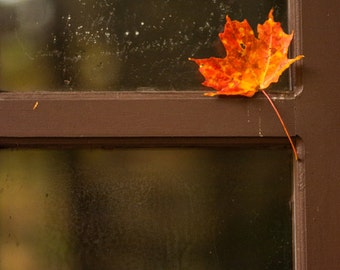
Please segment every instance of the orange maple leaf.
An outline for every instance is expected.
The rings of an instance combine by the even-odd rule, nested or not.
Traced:
[[[241,22],[234,20],[233,21],[227,16],[224,32],[219,34],[221,40],[227,53],[226,58],[220,58],[212,57],[204,59],[200,59],[188,58],[199,65],[199,70],[205,78],[203,85],[214,88],[216,92],[204,93],[208,96],[223,95],[241,95],[251,97],[257,92],[261,91],[269,101],[277,116],[288,138],[293,150],[296,160],[298,160],[298,155],[295,147],[281,116],[272,100],[265,90],[270,84],[278,81],[282,73],[293,63],[304,57],[302,54],[292,59],[288,59],[287,55],[289,46],[293,37],[293,33],[287,35],[283,30],[280,23],[274,21],[273,12],[272,8],[269,13],[268,18],[262,25],[257,26],[258,38],[256,38],[252,29],[246,19]]]
[[[188,58],[199,65],[199,70],[205,78],[203,85],[213,88],[218,91],[204,94],[209,96],[222,95],[241,95],[251,97],[260,90],[266,89],[270,84],[278,81],[282,73],[293,63],[304,57],[301,54],[293,59],[287,59],[288,48],[293,37],[293,33],[287,34],[284,32],[279,22],[275,22],[273,16],[273,9],[269,12],[268,19],[261,25],[257,26],[258,38],[256,38],[252,29],[246,19],[241,22],[234,20],[233,21],[227,16],[224,31],[225,32],[218,34],[227,52],[226,58],[220,58],[212,57],[204,59],[200,59]]]

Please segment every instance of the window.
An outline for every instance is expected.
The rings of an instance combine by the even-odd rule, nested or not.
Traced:
[[[96,48],[80,55],[87,65],[78,70],[73,66],[82,60],[72,52],[69,37],[75,37],[77,29],[94,44],[94,40],[76,20],[71,10],[79,5],[89,6],[89,1],[44,1],[32,1],[26,3],[1,1],[0,12],[4,26],[1,35],[1,89],[7,91],[0,94],[0,141],[1,145],[0,190],[2,212],[1,225],[1,253],[22,269],[31,263],[32,269],[44,269],[57,261],[71,269],[91,267],[91,263],[100,262],[103,269],[110,269],[116,250],[104,249],[101,258],[81,260],[96,252],[103,240],[110,247],[115,246],[114,239],[123,243],[129,237],[128,230],[143,236],[159,231],[169,238],[164,240],[160,237],[146,242],[158,257],[153,263],[143,261],[142,270],[149,265],[171,269],[181,269],[188,265],[195,269],[209,265],[218,270],[233,258],[220,256],[237,253],[237,249],[227,249],[228,236],[238,240],[237,228],[247,235],[246,239],[263,243],[265,239],[253,232],[250,223],[259,220],[257,211],[237,211],[226,206],[237,192],[243,189],[250,192],[238,206],[249,206],[254,198],[269,202],[263,195],[271,181],[262,174],[274,175],[272,170],[260,171],[260,189],[256,190],[252,182],[243,182],[240,177],[247,169],[253,173],[263,164],[286,164],[280,168],[285,176],[279,185],[271,188],[282,195],[281,207],[272,209],[281,221],[292,222],[291,231],[286,222],[272,224],[276,231],[268,231],[269,235],[277,236],[275,243],[283,241],[280,249],[274,250],[268,264],[244,265],[245,270],[263,266],[285,269],[335,269],[340,264],[338,254],[340,243],[337,232],[339,217],[335,214],[340,204],[337,194],[339,169],[337,165],[338,103],[335,90],[337,43],[325,37],[338,38],[337,4],[335,0],[328,1],[327,7],[311,5],[300,9],[299,2],[263,1],[252,3],[230,1],[230,9],[238,19],[251,18],[248,12],[257,11],[252,24],[263,21],[270,7],[274,4],[283,21],[288,14],[288,28],[294,28],[297,32],[295,49],[299,50],[300,32],[299,23],[303,14],[303,36],[305,60],[304,73],[304,92],[297,97],[286,91],[285,85],[300,85],[300,67],[275,91],[285,90],[284,95],[275,93],[275,101],[298,145],[301,161],[295,163],[290,157],[289,146],[278,122],[266,101],[260,97],[252,98],[210,99],[202,97],[200,89],[194,87],[201,80],[197,74],[192,77],[184,72],[189,64],[183,61],[175,86],[167,76],[160,81],[148,77],[141,90],[135,79],[140,78],[138,64],[130,65],[128,74],[136,72],[133,78],[123,79],[119,83],[95,78],[98,71],[107,72],[106,60],[111,57],[97,54]],[[24,38],[13,22],[21,23],[14,18],[31,19],[21,15],[30,7],[37,13],[34,20],[25,24],[35,30],[43,20],[39,15],[40,8],[44,8],[46,17],[57,16],[65,24],[47,38],[49,42],[32,45],[35,37]],[[134,182],[110,181],[111,176],[124,170],[133,176],[126,179],[143,179],[150,168],[145,163],[160,163],[172,157],[176,162],[168,162],[167,167],[157,166],[153,168],[166,168],[165,181],[176,181],[169,186],[162,186],[156,182],[144,186]],[[37,60],[30,46],[39,48],[39,56],[43,56],[41,44],[54,44],[65,50],[63,54],[41,57],[48,61],[63,59],[62,65],[57,61],[52,66],[52,75],[42,76],[45,66],[41,65],[29,66]],[[19,218],[30,218],[21,213],[26,209],[34,209],[34,214],[44,218],[38,236],[28,229],[17,239],[16,232],[22,228]],[[139,209],[151,209],[157,212],[135,217],[159,220],[162,226],[134,229],[144,222],[124,223],[126,215],[137,213]],[[25,245],[40,236],[40,252],[51,247],[52,261],[34,260],[44,255],[23,252]],[[121,253],[131,265],[125,265],[125,269],[133,269],[139,262],[136,258],[150,258],[150,253],[139,254],[130,261],[127,253]],[[67,214],[71,207],[78,213],[66,222],[63,215],[53,215],[59,205]],[[105,6],[113,3],[123,5],[120,1],[92,1],[92,6],[110,12]],[[213,250],[196,244],[206,239],[217,239]],[[139,200],[143,194],[141,187],[145,187],[145,191],[160,204],[153,208],[152,200]],[[139,38],[138,29],[128,30],[129,34],[124,30],[121,38]],[[112,193],[121,198],[134,193],[138,185],[140,193],[130,199],[113,201]],[[233,179],[222,183],[226,169],[235,170]],[[19,60],[24,71],[19,78],[17,70],[10,75],[10,63],[17,69]],[[206,224],[217,218],[219,227],[206,232]],[[140,237],[128,243],[138,249],[146,238]],[[175,159],[192,156],[191,162],[198,162],[196,167]],[[228,215],[235,214],[226,227],[222,226],[223,214]],[[116,228],[105,218],[118,213]],[[96,27],[103,25],[97,11],[92,18]],[[72,258],[74,244],[85,248]],[[119,165],[128,155],[141,158]],[[60,184],[59,180],[71,179],[72,188]],[[226,10],[216,8],[217,18],[223,18]],[[225,167],[221,165],[221,155],[232,162]],[[240,249],[254,261],[254,255],[250,249]],[[37,164],[48,164],[44,168],[52,174],[36,169]],[[214,233],[225,232],[233,227],[235,234],[223,233],[220,238]],[[49,176],[46,182],[33,181],[45,174]],[[19,55],[10,50],[12,42],[18,46]],[[109,234],[123,233],[120,238],[105,238]],[[196,183],[189,175],[199,169]],[[164,1],[164,5],[174,4],[173,10],[178,10],[174,1]],[[211,7],[223,5],[222,1],[212,1]],[[135,17],[136,23],[144,27],[147,23]],[[105,166],[113,157],[116,161],[113,167]],[[72,29],[71,35],[63,35],[63,29]],[[239,157],[244,163],[234,162],[233,155]],[[204,178],[204,173],[209,173],[213,183]],[[162,212],[172,219],[159,219]],[[105,27],[99,39],[106,40]],[[17,36],[15,42],[9,38],[14,32]],[[182,256],[182,264],[172,258]],[[143,208],[143,203],[151,203],[150,208]],[[215,36],[206,28],[203,33]],[[105,185],[97,185],[96,181],[105,181]],[[195,219],[204,222],[195,226]],[[199,256],[191,257],[194,249]],[[222,194],[231,195],[225,201]],[[215,203],[226,207],[214,208]],[[104,60],[95,65],[96,58]],[[109,211],[111,206],[120,211]],[[327,95],[319,89],[328,89]],[[23,182],[17,182],[21,173]],[[291,237],[292,241],[288,243],[284,240]],[[13,195],[13,205],[8,205]],[[14,211],[19,204],[21,211]],[[187,189],[198,191],[185,193]],[[41,208],[36,202],[44,202]],[[287,7],[288,13],[280,12]],[[257,156],[253,163],[247,162]],[[200,234],[190,229],[195,227]],[[174,208],[167,208],[169,202]],[[104,220],[99,227],[98,220]]]
[[[36,269],[57,268],[91,269],[95,268],[108,269],[184,269],[222,269],[229,268],[238,269],[263,268],[290,269],[292,265],[292,220],[290,207],[292,163],[291,150],[280,147],[266,149],[249,147],[243,149],[226,147],[195,148],[183,147],[140,148],[57,150],[0,150],[3,185],[2,205],[1,209],[3,224],[1,228],[3,243],[2,260],[6,266],[21,263],[25,254],[27,263]]]
[[[31,0],[2,4],[2,16],[7,23],[2,35],[2,77],[0,88],[4,90],[17,91],[75,91],[94,91],[177,90],[202,90],[200,83],[202,79],[193,63],[188,61],[188,57],[224,56],[225,52],[217,34],[223,30],[226,13],[238,20],[247,18],[255,29],[258,22],[264,22],[271,7],[275,7],[275,16],[288,31],[287,14],[288,6],[286,0],[262,0],[255,4],[248,1],[211,1],[210,5],[203,1],[164,1],[160,3],[154,0],[134,1],[101,0],[93,1],[73,1]],[[289,89],[288,75],[281,80],[280,90]]]

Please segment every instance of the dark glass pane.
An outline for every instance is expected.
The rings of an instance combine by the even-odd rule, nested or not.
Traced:
[[[292,188],[292,158],[290,150],[279,148],[258,149],[198,148],[144,148],[138,149],[92,150],[0,150],[0,233],[1,245],[0,260],[2,269],[201,269],[231,269],[235,270],[292,269],[292,222],[290,204]]]
[[[287,32],[287,0],[260,0],[256,1],[242,0],[190,0],[186,1],[172,0],[128,0],[0,0],[0,53],[1,57],[0,82],[0,89],[9,91],[64,90],[192,90],[204,89],[200,84],[203,80],[194,63],[188,61],[188,57],[204,58],[212,56],[223,57],[225,53],[217,34],[223,30],[227,13],[233,19],[242,20],[246,17],[253,27],[264,22],[270,9],[274,6],[276,20],[282,22]],[[281,90],[289,89],[288,72],[277,87]]]

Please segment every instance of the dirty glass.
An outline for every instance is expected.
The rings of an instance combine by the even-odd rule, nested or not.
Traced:
[[[28,149],[24,150],[2,149],[0,155],[0,258],[1,269],[169,269],[231,269],[235,270],[292,269],[292,223],[290,203],[292,188],[292,155],[288,148],[242,148],[151,148],[103,150],[99,149],[57,150]]]
[[[196,64],[188,61],[188,57],[203,58],[212,56],[224,57],[225,53],[217,35],[223,30],[226,13],[233,19],[242,20],[247,18],[253,28],[266,20],[269,10],[274,7],[276,20],[281,22],[287,32],[287,0],[260,0],[256,1],[242,0],[161,0],[31,0],[0,0],[0,91],[66,91],[75,90],[82,91],[171,90],[203,90],[201,84],[203,77],[198,73]],[[288,71],[275,88],[281,90],[289,89]]]

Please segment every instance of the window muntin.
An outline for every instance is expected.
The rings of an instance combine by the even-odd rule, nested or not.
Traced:
[[[237,1],[229,0],[195,1],[164,1],[160,2],[155,0],[135,1],[104,0],[92,1],[81,0],[75,1],[30,0],[9,2],[0,0],[0,15],[5,23],[1,34],[1,51],[0,90],[17,91],[101,90],[204,90],[200,84],[203,80],[194,63],[187,61],[188,57],[204,58],[212,56],[223,57],[225,53],[217,34],[223,30],[226,13],[233,19],[242,20],[246,18],[255,30],[257,24],[264,22],[271,7],[275,7],[275,19],[281,22],[287,32],[287,0]],[[281,91],[290,89],[288,71],[274,88]]]

